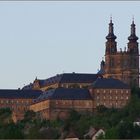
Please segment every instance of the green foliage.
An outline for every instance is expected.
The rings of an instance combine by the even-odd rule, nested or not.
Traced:
[[[116,128],[114,127],[111,128],[107,130],[106,130],[105,134],[105,138],[108,139],[118,139],[118,132]]]
[[[2,126],[8,123],[12,122],[12,110],[11,112],[10,108],[1,108],[0,111],[0,126]]]
[[[99,107],[98,105],[96,109],[98,113],[103,113],[108,110],[107,109],[104,105],[99,105]]]
[[[21,130],[16,124],[12,123],[9,124],[5,126],[0,129],[1,134],[0,137],[2,139],[20,139],[24,138],[24,136]]]
[[[26,137],[28,139],[39,139],[40,138],[39,127],[35,126],[34,126],[30,128],[29,133]]]
[[[25,112],[24,119],[26,121],[30,121],[35,119],[36,117],[36,113],[34,111],[30,110],[29,110]]]
[[[1,115],[5,113],[10,114],[13,112],[9,109],[11,108],[1,108],[0,111],[0,115]]]

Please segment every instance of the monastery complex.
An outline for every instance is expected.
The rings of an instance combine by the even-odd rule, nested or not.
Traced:
[[[65,119],[69,114],[69,110],[75,110],[81,113],[94,113],[97,107],[102,105],[108,108],[122,108],[128,103],[131,96],[131,87],[139,87],[139,57],[138,38],[136,35],[136,30],[134,20],[132,21],[130,33],[128,40],[127,47],[124,51],[120,50],[118,52],[117,47],[116,37],[114,34],[114,29],[112,19],[110,19],[108,36],[106,36],[105,51],[105,60],[101,60],[100,69],[97,73],[90,74],[86,73],[68,73],[58,74],[52,77],[42,80],[37,78],[30,84],[25,86],[21,89],[13,90],[8,89],[0,90],[0,108],[10,108],[13,112],[13,120],[15,121],[23,119],[24,113],[28,110],[32,110],[37,113],[40,118],[45,119],[53,119],[60,118]]]

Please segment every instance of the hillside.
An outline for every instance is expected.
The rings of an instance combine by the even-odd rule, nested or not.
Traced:
[[[105,130],[105,137],[101,136],[98,138],[115,139],[139,139],[140,137],[140,127],[136,125],[134,127],[133,122],[139,119],[140,119],[140,89],[132,89],[132,94],[131,99],[129,103],[125,108],[121,109],[108,109],[103,106],[99,106],[94,114],[90,114],[86,113],[82,115],[73,110],[72,110],[70,115],[68,119],[66,120],[60,120],[58,119],[53,121],[45,120],[40,120],[37,115],[34,112],[30,111],[26,112],[24,120],[20,121],[16,123],[12,122],[11,116],[12,112],[8,109],[0,109],[0,134],[1,132],[0,138],[3,139],[9,139],[7,138],[14,139],[23,138],[23,139],[27,138],[46,139],[56,139],[65,138],[68,134],[68,133],[72,131],[73,132],[80,138],[84,138],[84,134],[88,132],[90,127],[99,128],[101,128]]]

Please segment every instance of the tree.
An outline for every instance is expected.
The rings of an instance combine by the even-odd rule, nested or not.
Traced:
[[[115,127],[111,127],[113,128],[108,129],[105,134],[105,139],[118,139],[119,135],[118,137],[118,132],[116,128]]]
[[[133,123],[132,122],[125,121],[121,122],[120,124],[118,124],[117,128],[119,139],[133,139]]]
[[[34,120],[36,117],[36,113],[34,111],[30,110],[29,110],[25,112],[24,116],[24,120],[27,121]]]
[[[2,132],[0,136],[0,138],[5,139],[23,139],[24,137],[24,136],[21,129],[16,125],[13,123],[11,123],[6,126],[2,128],[1,128],[0,132]]]

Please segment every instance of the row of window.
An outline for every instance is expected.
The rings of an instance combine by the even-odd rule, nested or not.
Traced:
[[[126,104],[122,102],[121,104],[116,102],[117,103],[109,103],[101,102],[99,103],[98,101],[97,106],[101,105],[113,107],[114,106],[115,107],[124,106]]]
[[[67,102],[63,101],[59,102],[60,101],[56,101],[57,106],[58,105],[62,104],[63,105],[71,105],[69,104],[74,105],[78,105],[76,104],[80,105],[84,105],[83,104],[87,106],[91,104],[91,102],[87,102],[89,101],[82,103],[84,102],[78,101],[75,102],[71,101],[72,102],[68,101],[70,102],[65,101]]]
[[[107,92],[112,93],[112,92],[115,93],[113,92],[117,93],[119,92],[120,94],[120,91],[118,90],[113,91],[115,90],[97,90],[97,93],[103,92],[104,93],[109,93]],[[127,90],[123,91],[125,90],[121,90],[121,93],[129,93],[129,91]]]
[[[61,87],[70,88],[85,88],[89,86],[87,85],[75,84],[61,84]]]
[[[2,104],[4,103],[11,104],[15,103],[18,104],[29,104],[29,101],[27,100],[25,101],[21,100],[23,101],[15,100],[0,100],[1,105]]]
[[[129,97],[128,96],[122,97],[124,96],[117,97],[119,96],[113,96],[115,97],[109,96],[110,97],[106,96],[100,96],[102,97],[98,96],[95,98],[99,99],[103,99],[101,98],[106,99],[117,99],[115,100],[120,99],[127,99],[128,101]]]

